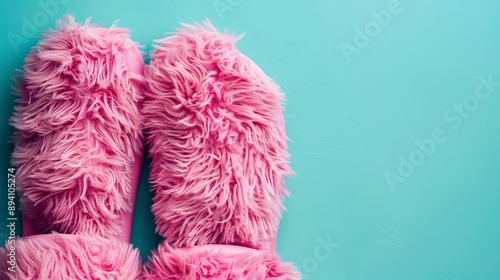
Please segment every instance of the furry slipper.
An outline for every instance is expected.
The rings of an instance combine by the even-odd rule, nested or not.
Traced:
[[[142,271],[141,262],[138,252],[129,245],[115,238],[108,239],[103,237],[83,234],[73,235],[55,233],[51,234],[36,235],[19,239],[15,243],[15,258],[8,258],[0,263],[0,279],[61,280],[73,279],[77,280],[126,280],[139,279]],[[8,254],[5,249],[0,249],[0,253],[3,257]],[[7,244],[7,248],[12,245]]]
[[[34,222],[35,228],[42,233],[53,231],[64,233],[89,233],[104,236],[119,236],[124,232],[124,215],[132,210],[133,196],[137,185],[133,177],[134,160],[140,159],[142,151],[142,135],[139,117],[143,63],[142,57],[135,43],[128,38],[128,30],[114,27],[108,29],[95,27],[87,22],[84,26],[78,25],[69,16],[58,22],[58,30],[46,31],[43,39],[32,51],[26,59],[18,91],[19,99],[10,123],[15,127],[14,138],[15,147],[11,161],[17,168],[17,189],[20,193],[23,213]]]
[[[294,271],[293,265],[289,263],[281,263],[279,256],[274,252],[261,251],[240,246],[228,245],[201,245],[193,247],[176,249],[171,248],[166,242],[156,251],[155,251],[147,264],[147,273],[144,279],[151,280],[158,280],[175,279],[192,280],[215,279],[225,280],[229,279],[254,280],[289,280],[300,279],[300,275]]]
[[[142,131],[139,114],[142,101],[144,80],[143,75],[144,62],[137,46],[128,36],[128,30],[114,27],[102,28],[91,25],[87,22],[83,25],[76,24],[72,17],[68,16],[57,23],[58,29],[45,32],[44,37],[26,58],[23,71],[18,80],[18,99],[11,122],[15,130],[12,163],[17,169],[17,185],[24,217],[24,237],[13,241],[15,246],[9,243],[6,247],[8,251],[15,250],[16,261],[14,270],[8,269],[3,272],[13,279],[135,279],[140,261],[136,252],[129,243],[132,221],[132,212],[138,181],[142,156]],[[54,231],[65,234],[48,234],[28,236],[39,233],[49,233]],[[2,254],[1,261],[4,266],[6,254]]]
[[[153,205],[157,232],[166,238],[166,243],[159,248],[147,266],[146,279],[301,279],[290,264],[279,264],[279,259],[273,251],[284,199],[287,194],[285,175],[291,173],[289,166],[284,122],[281,103],[284,98],[277,85],[254,63],[235,48],[234,44],[240,37],[218,33],[208,21],[205,26],[189,25],[172,36],[161,41],[152,54],[150,64],[145,70],[148,86],[144,106],[143,117],[152,159],[150,178],[155,193]],[[224,244],[241,246],[242,250],[238,255],[230,254],[222,247],[213,252],[209,250],[181,252],[179,248],[208,244]],[[253,256],[250,262],[244,250]],[[166,249],[167,245],[177,249]],[[213,272],[204,273],[205,268]]]

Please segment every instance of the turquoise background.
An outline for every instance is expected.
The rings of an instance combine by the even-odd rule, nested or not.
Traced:
[[[1,5],[0,44],[1,63],[0,80],[0,172],[7,173],[12,144],[7,143],[11,130],[8,121],[14,104],[9,77],[20,67],[30,48],[35,45],[42,30],[55,27],[54,21],[68,11],[81,22],[92,15],[94,23],[107,26],[118,20],[118,25],[132,29],[132,38],[151,50],[152,42],[179,27],[179,22],[199,22],[207,18],[218,28],[247,34],[238,44],[239,48],[280,84],[287,97],[285,114],[293,167],[298,175],[287,179],[292,196],[286,200],[287,211],[281,222],[277,249],[284,260],[295,262],[307,279],[370,280],[499,280],[500,275],[500,87],[496,84],[485,87],[478,77],[500,81],[500,2],[492,0],[472,1],[391,0],[309,1],[222,0],[218,1],[97,1],[55,0],[55,12],[48,15],[40,5],[43,1],[3,1]],[[147,180],[148,169],[145,161],[134,223],[133,242],[145,258],[160,240],[154,233]],[[5,182],[0,184],[0,221],[6,221],[7,195]],[[36,36],[22,32],[25,24],[34,24]],[[7,238],[6,228],[0,225],[0,239]],[[13,44],[12,35],[22,39]]]

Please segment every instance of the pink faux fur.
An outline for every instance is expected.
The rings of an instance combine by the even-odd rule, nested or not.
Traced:
[[[5,250],[0,248],[0,279],[46,280],[67,280],[71,279],[100,280],[130,280],[139,279],[142,271],[142,264],[137,250],[117,239],[107,239],[99,236],[81,235],[70,235],[53,233],[29,237],[16,240],[15,245],[16,258],[15,263],[15,273],[8,270],[9,265]],[[6,244],[7,248],[12,245]]]
[[[152,54],[150,64],[145,70],[149,86],[144,105],[143,121],[148,133],[149,151],[152,159],[150,180],[155,191],[153,209],[157,225],[156,230],[175,248],[205,244],[235,244],[260,249],[269,250],[277,232],[284,197],[287,193],[284,177],[290,173],[282,108],[283,95],[276,84],[254,63],[235,48],[234,44],[240,37],[218,33],[208,21],[205,27],[187,25],[176,34],[161,41]]]
[[[14,140],[16,146],[11,160],[17,168],[17,188],[20,193],[23,213],[28,215],[41,232],[57,231],[63,233],[90,233],[108,237],[120,235],[124,212],[131,210],[131,166],[135,155],[140,153],[142,135],[139,114],[139,106],[142,100],[140,85],[144,79],[129,69],[127,63],[129,50],[139,52],[136,45],[129,39],[127,30],[114,27],[107,29],[95,27],[87,22],[82,26],[75,23],[72,17],[68,16],[58,23],[58,30],[47,31],[43,38],[26,59],[18,91],[19,99],[11,122],[15,129]]]
[[[282,107],[283,95],[276,84],[254,63],[235,48],[234,44],[240,37],[218,33],[208,21],[205,26],[189,25],[172,36],[160,41],[152,55],[150,65],[145,72],[149,87],[145,97],[143,120],[148,136],[152,161],[150,179],[155,192],[153,208],[157,225],[156,230],[167,239],[148,261],[144,277],[149,280],[179,279],[190,280],[212,279],[217,280],[239,279],[258,280],[300,280],[300,275],[291,264],[281,262],[273,247],[283,206],[283,199],[286,194],[285,175],[290,174]],[[206,244],[233,244],[237,246],[210,248]]]
[[[224,250],[218,251],[212,249],[200,250],[193,252],[189,250],[171,248],[165,243],[156,251],[152,255],[143,276],[145,280],[166,280],[170,279],[183,280],[204,280],[208,279],[215,280],[297,280],[301,279],[299,273],[294,271],[293,265],[289,263],[281,263],[279,257],[276,253],[259,251],[250,249],[248,252],[237,254],[226,253]]]

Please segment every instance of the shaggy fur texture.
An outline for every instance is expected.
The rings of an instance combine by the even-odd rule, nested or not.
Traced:
[[[140,54],[135,43],[128,39],[128,30],[114,27],[107,29],[94,27],[87,22],[82,26],[75,23],[72,17],[68,16],[58,23],[58,30],[47,31],[43,38],[26,59],[18,90],[19,99],[11,123],[15,129],[14,137],[15,147],[11,162],[17,167],[17,188],[20,193],[23,213],[30,217],[41,232],[82,233],[98,234],[102,236],[116,236],[120,235],[123,213],[131,208],[130,194],[131,166],[135,156],[141,149],[141,130],[139,114],[142,92],[140,85],[144,82],[140,74],[129,72],[126,55],[131,49]]]
[[[149,151],[152,159],[150,180],[155,192],[153,207],[157,225],[156,230],[175,248],[205,244],[235,244],[268,251],[277,232],[284,197],[287,193],[284,177],[290,173],[282,108],[283,95],[276,84],[254,63],[235,48],[234,44],[240,37],[218,33],[209,22],[204,26],[185,25],[185,29],[161,41],[152,54],[149,67],[145,71],[149,86],[145,97],[143,120],[148,133]]]
[[[15,280],[19,279],[28,280],[66,280],[70,279],[101,280],[130,280],[139,279],[142,271],[141,262],[138,251],[128,244],[123,243],[116,239],[107,239],[100,236],[53,234],[40,235],[19,239],[15,241],[16,263],[15,272],[9,271],[5,249],[0,249],[0,279],[6,279]],[[6,244],[7,249],[12,245]]]
[[[300,275],[294,271],[293,265],[289,263],[281,263],[279,257],[274,253],[259,251],[250,249],[247,253],[235,255],[226,253],[222,251],[215,252],[212,250],[192,252],[188,250],[178,249],[173,249],[164,243],[150,258],[143,276],[145,280],[165,280],[169,279],[184,280],[203,280],[207,279],[214,280],[297,280],[301,279]]]

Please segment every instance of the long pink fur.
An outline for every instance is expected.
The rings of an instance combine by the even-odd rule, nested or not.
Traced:
[[[17,239],[14,245],[16,255],[14,272],[7,270],[11,266],[7,263],[8,259],[5,249],[0,249],[0,279],[6,279],[15,280],[19,279],[28,280],[63,280],[70,279],[101,280],[129,280],[140,279],[142,272],[142,264],[137,250],[115,238],[108,239],[103,237],[83,234],[77,235],[70,235],[53,233]],[[7,249],[12,245],[6,244]]]
[[[149,86],[144,105],[143,121],[148,134],[149,152],[152,159],[150,178],[155,194],[152,208],[156,218],[157,232],[164,236],[173,248],[203,244],[235,244],[260,249],[269,249],[277,232],[284,197],[287,193],[284,177],[290,173],[282,108],[283,95],[276,84],[254,63],[235,48],[234,44],[240,37],[218,33],[208,21],[204,26],[185,25],[185,29],[161,41],[152,54],[149,67],[145,71]]]
[[[22,211],[32,219],[41,232],[55,231],[65,233],[90,233],[108,237],[120,235],[123,212],[131,209],[130,192],[131,166],[134,156],[141,148],[141,129],[139,114],[141,97],[138,85],[142,78],[128,70],[125,52],[137,47],[128,37],[128,30],[114,27],[100,30],[87,22],[82,26],[75,23],[72,17],[68,16],[58,23],[58,30],[47,31],[43,38],[26,59],[18,91],[19,99],[11,122],[15,129],[14,140],[16,145],[11,161],[17,168],[17,188],[21,195]]]
[[[287,263],[281,263],[278,255],[274,252],[256,251],[245,254],[233,255],[220,252],[203,251],[195,253],[190,253],[180,249],[174,249],[170,247],[165,243],[160,246],[157,251],[154,252],[146,266],[146,270],[143,275],[143,279],[148,280],[167,280],[171,279],[182,280],[203,280],[207,279],[216,280],[297,280],[301,279],[300,274],[294,270],[293,264]]]

